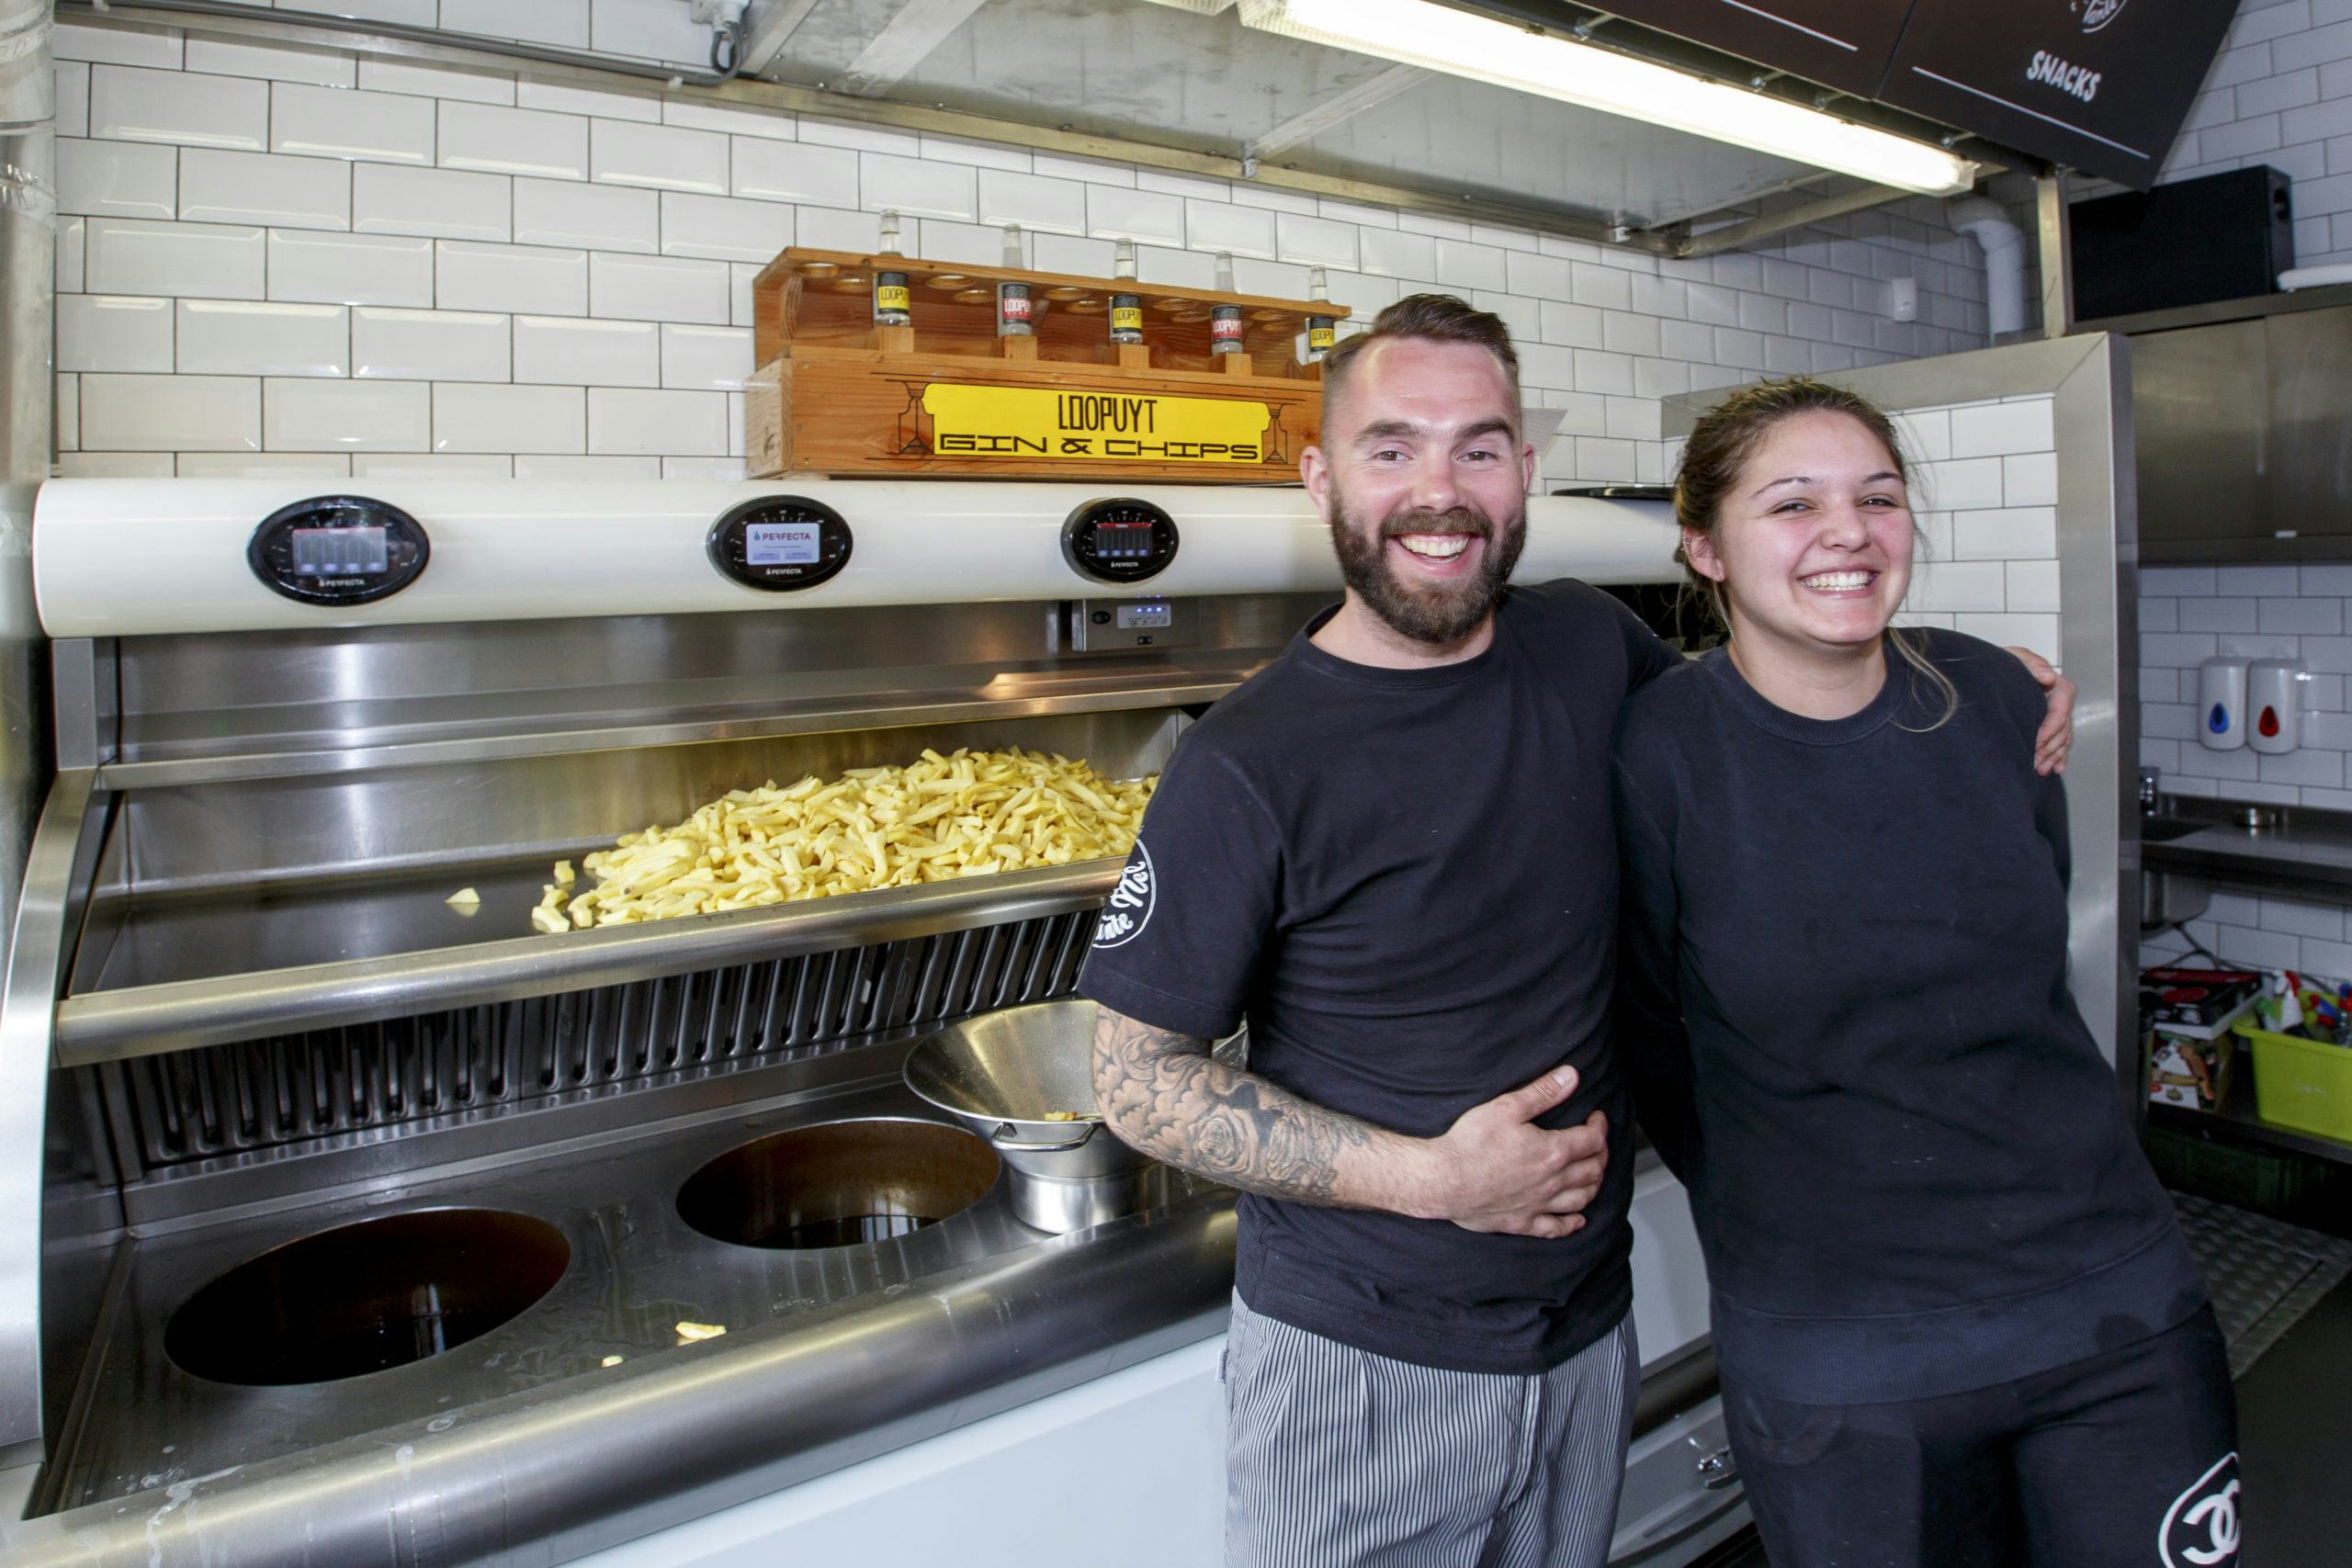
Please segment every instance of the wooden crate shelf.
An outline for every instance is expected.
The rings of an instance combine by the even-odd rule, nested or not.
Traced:
[[[746,465],[752,478],[794,473],[938,475],[1260,482],[1295,480],[1299,453],[1315,440],[1320,400],[1319,367],[1299,363],[1298,343],[1310,315],[1346,316],[1345,304],[1261,298],[1078,276],[795,248],[781,254],[754,281],[755,371],[746,399]],[[882,328],[871,320],[871,285],[877,268],[909,275],[912,324]],[[1039,310],[1029,336],[996,335],[996,284],[1025,282]],[[1145,308],[1142,344],[1109,342],[1108,302],[1113,292],[1136,293]],[[1218,356],[1210,350],[1209,310],[1219,303],[1241,307],[1244,352]]]

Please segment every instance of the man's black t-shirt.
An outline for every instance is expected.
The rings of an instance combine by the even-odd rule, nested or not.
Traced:
[[[1237,1284],[1253,1310],[1371,1352],[1440,1368],[1512,1374],[1547,1371],[1615,1327],[1628,1305],[1632,1128],[1607,1030],[1617,917],[1617,866],[1607,784],[1611,739],[1624,694],[1678,660],[1613,598],[1573,581],[1507,592],[1489,649],[1463,663],[1412,671],[1369,667],[1333,657],[1307,640],[1327,615],[1183,736],[1148,812],[1125,879],[1106,908],[1080,987],[1104,1005],[1154,1027],[1209,1039],[1250,1024],[1250,1069],[1313,1102],[1416,1137],[1442,1134],[1462,1112],[1566,1062],[1580,1070],[1579,1089],[1542,1124],[1568,1127],[1598,1109],[1609,1113],[1611,1159],[1585,1228],[1560,1240],[1474,1233],[1445,1222],[1244,1196]]]
[[[2067,982],[2067,821],[2060,780],[2034,776],[2030,756],[2044,698],[2012,656],[1961,634],[1914,631],[1961,701],[1945,723],[1938,691],[1892,653],[1880,695],[1853,716],[1820,721],[1783,711],[1755,692],[1723,649],[1650,684],[1626,707],[1615,773],[1627,898],[1619,1047],[1650,1136],[1689,1186],[1714,1296],[1711,1327],[1724,1376],[1782,1400],[1830,1404],[1938,1398],[2044,1371],[2164,1331],[2205,1300],[2170,1206],[2131,1133],[2109,1068],[2073,1003]]]

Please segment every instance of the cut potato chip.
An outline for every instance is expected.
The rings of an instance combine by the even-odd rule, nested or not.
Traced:
[[[928,751],[909,766],[851,769],[830,782],[809,775],[788,786],[731,791],[672,828],[654,826],[617,837],[613,848],[583,856],[579,869],[595,881],[582,891],[569,862],[559,863],[532,917],[536,929],[548,932],[760,907],[817,897],[1128,854],[1159,775],[1122,782],[1102,777],[1084,761],[1015,749],[1002,751]]]

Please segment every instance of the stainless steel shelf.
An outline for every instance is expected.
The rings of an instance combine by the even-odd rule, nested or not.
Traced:
[[[1109,859],[721,914],[548,935],[525,932],[546,866],[537,859],[464,876],[482,894],[481,911],[469,919],[445,904],[459,883],[447,871],[232,888],[119,902],[94,908],[86,947],[98,969],[57,1007],[53,1049],[58,1066],[71,1066],[463,1006],[482,1005],[1071,912],[1097,906],[1116,882],[1122,862]]]

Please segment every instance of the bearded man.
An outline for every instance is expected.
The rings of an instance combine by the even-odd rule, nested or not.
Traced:
[[[1325,361],[1322,439],[1301,468],[1341,564],[1346,597],[1185,734],[1147,814],[1114,918],[1104,919],[1079,984],[1100,1005],[1092,1066],[1102,1112],[1119,1135],[1157,1158],[1243,1190],[1227,1356],[1227,1568],[1601,1568],[1611,1534],[1639,1369],[1630,1316],[1628,1105],[1609,1029],[1619,883],[1607,771],[1618,705],[1678,658],[1613,598],[1577,581],[1510,589],[1536,454],[1521,441],[1516,355],[1501,321],[1449,296],[1403,299]],[[1248,1020],[1249,1070],[1215,1062],[1208,1046]]]

